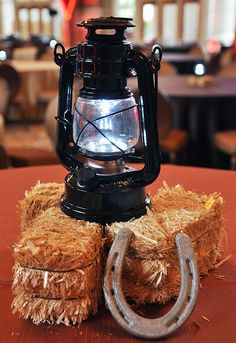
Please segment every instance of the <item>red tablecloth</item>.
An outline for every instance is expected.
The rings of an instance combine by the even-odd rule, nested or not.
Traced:
[[[12,342],[32,343],[47,342],[81,342],[85,343],[100,342],[104,343],[115,342],[141,342],[141,340],[131,336],[116,324],[109,312],[103,309],[95,316],[91,317],[82,324],[80,328],[74,327],[57,326],[49,327],[45,325],[36,326],[29,320],[21,320],[16,315],[12,315],[10,307],[12,299],[11,284],[13,260],[12,255],[12,244],[18,240],[19,232],[19,220],[16,209],[18,201],[23,198],[25,190],[29,190],[37,181],[46,182],[53,181],[62,182],[66,172],[61,166],[49,166],[45,167],[35,167],[0,171],[0,296],[0,312],[1,316],[0,325],[1,342],[5,343]],[[156,182],[149,189],[152,193],[160,186],[164,180],[170,185],[181,184],[188,189],[209,193],[216,191],[221,193],[225,200],[225,222],[228,239],[228,245],[226,255],[231,254],[231,258],[224,264],[201,281],[202,286],[196,308],[187,322],[173,336],[168,338],[165,342],[218,343],[236,343],[236,215],[236,172],[209,169],[169,166],[162,166],[160,175]]]

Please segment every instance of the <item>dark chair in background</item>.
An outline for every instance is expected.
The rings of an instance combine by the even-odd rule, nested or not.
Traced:
[[[0,112],[0,169],[7,168],[9,164],[9,160],[4,146],[4,133],[5,129],[4,124],[4,119],[2,114]],[[1,78],[0,80],[0,93],[1,91]],[[3,106],[1,106],[2,107],[3,109]],[[0,104],[2,105],[2,103]]]
[[[5,65],[0,65],[0,95],[1,93],[0,100],[0,169],[7,168],[8,166],[8,158],[5,150],[4,143],[5,121],[5,119],[4,119],[7,114],[11,97],[11,93],[9,76],[7,73],[7,68],[5,68]]]
[[[173,128],[173,110],[169,99],[165,96],[158,93],[158,129],[159,137],[160,151],[167,155],[170,163],[177,163],[177,154],[182,150],[183,150],[187,143],[188,139],[188,135],[186,131],[179,129]]]
[[[8,108],[10,100],[11,95],[10,90],[10,88],[7,81],[4,76],[4,75],[1,74],[1,65],[0,68],[0,95],[1,93],[0,102],[0,113],[5,116],[8,110]]]
[[[225,130],[227,131],[222,131],[214,133],[214,143],[215,147],[221,151],[229,156],[230,156],[230,169],[235,170],[236,170],[236,130]]]
[[[219,131],[214,134],[213,141],[214,146],[220,151],[230,157],[230,169],[236,170],[236,130],[232,130],[227,130]],[[226,77],[236,77],[236,60],[235,62],[233,47],[229,47],[223,51],[220,57],[219,67],[218,75]]]
[[[4,106],[6,106],[4,110],[0,109],[0,113],[1,113],[5,116],[6,120],[9,113],[10,107],[10,106],[14,104],[18,93],[20,88],[20,77],[17,71],[11,66],[7,64],[3,63],[4,64],[0,64],[0,79],[5,82],[5,90],[7,86],[7,89],[8,95],[5,95],[6,91],[1,88],[1,104],[3,100],[4,101],[6,102]]]
[[[0,169],[3,169],[8,168],[9,164],[9,159],[7,155],[6,151],[3,146],[0,145]]]
[[[5,111],[0,112],[4,115],[6,122],[17,119],[22,119],[24,118],[24,114],[23,105],[24,99],[21,95],[20,93],[21,83],[21,79],[19,74],[14,67],[6,63],[2,63],[4,64],[0,64],[0,78],[5,80],[6,83],[9,91],[9,95],[7,105],[5,108]],[[2,97],[2,92],[1,95]]]

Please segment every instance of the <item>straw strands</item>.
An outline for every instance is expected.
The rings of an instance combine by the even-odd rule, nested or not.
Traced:
[[[35,217],[36,217],[43,211],[49,208],[54,207],[59,207],[60,197],[64,191],[64,184],[54,183],[48,183],[42,184],[39,182],[29,191],[25,191],[25,197],[19,203],[19,208],[18,206],[19,213],[21,220],[21,229],[27,228],[31,225]]]
[[[18,312],[22,318],[31,318],[36,325],[45,322],[68,325],[72,323],[80,325],[81,321],[86,319],[89,315],[97,312],[101,294],[102,258],[104,240],[102,238],[102,231],[99,224],[73,219],[62,213],[59,207],[60,198],[63,191],[62,185],[51,183],[47,184],[37,184],[30,192],[26,192],[25,198],[19,203],[19,210],[22,220],[22,229],[20,238],[13,248],[13,253],[15,260],[15,265],[13,269],[13,280],[12,289],[15,296],[12,305],[13,313]]]
[[[59,208],[60,199],[65,185],[53,183],[47,184],[38,184],[29,191],[19,205],[19,211],[22,221],[22,230],[18,243],[14,245],[13,255],[15,259],[13,289],[15,296],[12,304],[13,312],[18,312],[22,318],[30,318],[37,324],[43,322],[71,324],[79,324],[91,314],[96,314],[101,293],[102,268],[104,256],[103,251],[104,242],[109,249],[120,228],[127,227],[134,232],[125,260],[122,278],[123,291],[127,297],[138,303],[164,303],[178,295],[180,286],[180,275],[177,251],[175,244],[175,237],[178,232],[184,232],[189,235],[194,249],[200,275],[206,275],[209,270],[217,267],[222,259],[222,241],[224,237],[223,212],[223,198],[217,193],[199,195],[194,192],[185,190],[181,185],[170,187],[166,184],[158,190],[156,195],[151,199],[152,207],[147,209],[147,214],[139,218],[124,222],[116,222],[105,227],[105,240],[102,236],[102,230],[101,225],[71,218],[63,214]]]
[[[76,269],[89,265],[97,256],[102,245],[101,230],[99,224],[73,219],[63,214],[57,206],[43,211],[39,216],[34,219],[33,224],[29,228],[25,227],[21,235],[19,242],[15,244],[13,253],[16,261],[23,266],[30,266],[31,268],[52,270],[57,271],[64,271]]]
[[[178,258],[175,243],[175,237],[178,232],[184,232],[189,235],[194,249],[200,275],[204,275],[218,263],[222,258],[222,241],[224,237],[223,220],[223,199],[217,192],[209,195],[200,195],[191,191],[187,191],[179,185],[171,187],[164,183],[164,187],[160,188],[152,199],[152,208],[147,210],[147,215],[130,221],[125,223],[114,223],[106,227],[107,244],[110,246],[119,230],[123,227],[127,227],[134,232],[134,236],[131,241],[125,262],[123,273],[123,288],[125,295],[138,303],[151,302],[165,303],[173,297],[178,295],[180,287],[180,275]]]
[[[31,318],[34,324],[39,324],[44,322],[52,324],[60,324],[62,323],[68,326],[72,324],[76,324],[80,325],[81,321],[86,319],[91,314],[97,313],[99,295],[96,291],[83,297],[75,299],[48,299],[44,298],[36,297],[30,292],[26,292],[21,288],[19,287],[13,301],[12,305],[13,309],[13,313],[19,312],[21,317],[25,319]]]

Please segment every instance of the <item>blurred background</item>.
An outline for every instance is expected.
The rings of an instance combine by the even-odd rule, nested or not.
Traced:
[[[160,44],[163,50],[163,61],[159,74],[158,109],[158,126],[163,163],[170,163],[229,169],[236,169],[236,0],[78,0],[29,0],[0,0],[0,168],[8,168],[24,166],[58,163],[54,150],[56,131],[54,118],[57,113],[57,100],[59,69],[53,60],[53,50],[56,43],[61,41],[67,49],[86,39],[84,29],[75,26],[79,21],[89,18],[103,16],[133,17],[136,27],[127,31],[127,36],[135,48],[141,51],[149,58],[153,44]],[[135,77],[127,81],[134,93],[137,94],[137,85]],[[74,88],[76,94],[79,86],[77,82]]]

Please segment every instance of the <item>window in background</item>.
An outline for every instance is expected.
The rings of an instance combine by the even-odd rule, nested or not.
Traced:
[[[147,3],[143,5],[143,38],[146,43],[148,43],[156,40],[157,38],[157,7],[155,4]]]
[[[42,23],[42,30],[43,32],[47,32],[50,36],[51,31],[53,35],[54,31],[54,28],[51,28],[51,20],[49,12],[47,9],[43,9],[41,14],[44,19]]]
[[[178,8],[177,4],[171,3],[169,4],[165,4],[163,7],[163,34],[162,39],[165,43],[166,44],[175,44],[177,41],[177,24]]]
[[[197,3],[187,3],[184,5],[183,22],[183,41],[186,42],[194,42],[198,40],[199,26],[199,4]]]
[[[25,39],[29,37],[29,33],[28,33],[31,29],[28,24],[29,20],[29,12],[25,9],[23,9],[19,11],[19,30],[21,37]]]
[[[116,11],[118,16],[121,17],[134,18],[135,16],[135,14],[136,0],[117,0],[116,3]]]
[[[32,24],[31,29],[31,33],[34,34],[38,34],[36,33],[40,32],[40,26],[39,24],[40,14],[38,9],[32,9],[31,12]]]
[[[27,39],[31,36],[36,34],[41,36],[50,37],[54,36],[54,22],[55,16],[50,16],[50,9],[53,8],[53,0],[48,0],[40,1],[15,1],[15,26],[17,30],[21,35],[22,38]]]
[[[208,14],[211,16],[211,25],[208,31],[208,39],[213,37],[217,39],[221,43],[226,46],[230,46],[233,42],[234,38],[236,23],[236,0],[209,0],[210,2],[212,11]]]
[[[136,0],[116,0],[115,3],[114,9],[115,11],[115,16],[127,18],[131,18],[135,19],[136,13]],[[127,34],[128,38],[132,39],[133,37],[134,30],[133,28],[129,28],[128,30],[127,28]]]
[[[154,38],[167,44],[178,43],[177,39],[187,42],[191,42],[195,41],[203,44],[213,37],[220,41],[224,45],[228,46],[232,44],[235,32],[236,22],[236,0],[102,0],[107,2],[113,10],[109,12],[109,15],[122,16],[129,16],[136,19],[136,28],[134,32],[136,40],[139,44]],[[158,13],[153,14],[158,9]],[[114,4],[113,8],[110,4]]]
[[[0,21],[0,33],[1,37],[3,37],[12,34],[14,31],[14,5],[13,0],[1,0],[0,3],[1,10],[0,11],[1,16]]]
[[[15,9],[14,4],[22,1],[8,0],[0,0],[0,37],[5,37],[12,34],[16,34],[16,20]],[[42,15],[43,17],[43,28],[40,28],[40,31],[38,30],[39,26],[39,14],[32,8],[31,15],[33,20],[32,24],[30,28],[30,33],[34,34],[41,31],[50,32],[50,22],[51,20],[49,15],[49,11],[46,9]],[[58,11],[58,12],[54,20],[53,30],[57,39],[61,39],[61,30],[62,22],[59,3],[58,0],[51,0],[52,7]],[[29,33],[27,25],[28,19],[28,15],[27,11],[22,10],[20,14],[20,19],[22,23],[21,27],[23,30],[22,37],[24,38],[28,37]],[[21,2],[33,4],[34,0],[25,0]]]

